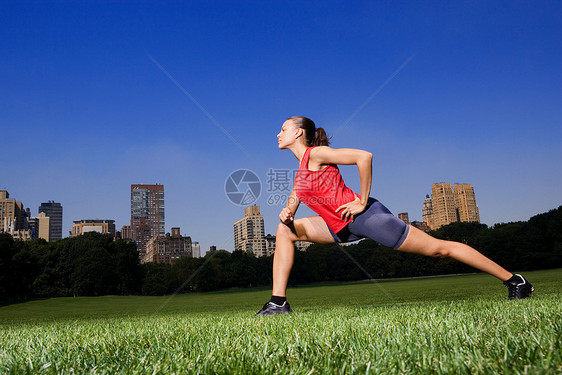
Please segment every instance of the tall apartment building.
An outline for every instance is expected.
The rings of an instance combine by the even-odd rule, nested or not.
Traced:
[[[131,240],[133,239],[132,234],[131,226],[129,225],[123,225],[121,229],[121,239],[127,240]]]
[[[0,190],[0,231],[1,231],[11,234],[16,239],[26,240],[31,239],[31,230],[29,230],[27,221],[28,213],[24,208],[22,202],[18,202],[14,199],[11,199],[7,190]]]
[[[192,242],[192,257],[195,258],[199,258],[201,257],[201,253],[200,244],[199,242]]]
[[[41,203],[38,210],[39,213],[45,213],[46,217],[49,217],[49,226],[50,224],[49,233],[49,241],[53,242],[62,239],[63,215],[63,208],[60,203],[57,203],[53,201],[49,201],[45,203]]]
[[[473,187],[469,184],[454,184],[454,194],[457,211],[458,220],[462,222],[480,222],[479,212],[478,207],[476,203],[475,195]]]
[[[422,214],[424,222],[426,222],[431,229],[436,229],[444,225],[459,221],[464,222],[478,222],[480,221],[478,208],[476,204],[475,196],[473,187],[469,184],[456,184],[453,188],[450,183],[433,183],[432,190],[431,199],[427,194],[424,202]]]
[[[142,260],[146,252],[146,246],[148,242],[152,237],[165,235],[164,189],[164,185],[159,185],[131,184],[131,222],[132,240],[136,243],[139,254],[139,258]]]
[[[42,212],[38,214],[38,217],[32,217],[28,218],[28,226],[31,231],[31,237],[34,239],[40,238],[50,242],[50,218],[44,213]]]
[[[146,252],[141,260],[142,263],[154,262],[157,263],[166,263],[170,264],[183,257],[192,257],[192,244],[191,237],[187,236],[181,236],[179,227],[173,227],[171,235],[161,236],[153,236],[147,243],[146,248]]]
[[[426,199],[424,200],[422,212],[422,221],[430,228],[434,227],[433,213],[433,209],[432,200],[430,196],[426,194]]]
[[[455,202],[452,186],[450,183],[434,183],[432,186],[432,202],[433,212],[434,226],[438,227],[458,221],[457,218]]]
[[[260,214],[260,206],[253,205],[244,209],[245,217],[234,223],[234,229],[235,251],[242,251],[251,252],[258,256],[267,256],[267,245],[264,230],[264,220],[263,215]]]

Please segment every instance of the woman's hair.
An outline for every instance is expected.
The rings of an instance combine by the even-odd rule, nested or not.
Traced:
[[[287,120],[291,120],[295,123],[297,127],[304,130],[307,146],[328,146],[330,142],[330,139],[323,128],[316,128],[315,123],[310,119],[306,117],[302,116],[294,116],[287,119]]]

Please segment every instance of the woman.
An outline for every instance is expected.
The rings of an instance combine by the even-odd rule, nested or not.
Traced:
[[[273,289],[271,299],[256,315],[270,315],[292,312],[286,298],[286,288],[294,257],[294,241],[301,240],[324,244],[354,241],[363,238],[370,238],[386,246],[405,252],[437,257],[450,257],[494,276],[503,281],[509,291],[509,299],[529,297],[534,290],[532,286],[523,276],[509,272],[474,249],[462,243],[435,239],[417,228],[406,224],[391,214],[389,210],[377,200],[369,197],[372,179],[372,156],[369,152],[353,149],[335,149],[328,147],[329,141],[324,130],[320,128],[316,129],[314,122],[306,117],[297,116],[286,119],[278,136],[278,149],[290,149],[299,161],[299,167],[293,188],[286,207],[282,210],[279,216],[281,222],[278,226],[276,236],[276,246],[273,265]],[[357,165],[361,184],[361,194],[356,194],[343,183],[337,164],[348,165]],[[294,216],[301,201],[320,215],[295,220]]]

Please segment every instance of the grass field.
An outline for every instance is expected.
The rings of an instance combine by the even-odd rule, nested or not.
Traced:
[[[289,297],[294,313],[288,316],[254,317],[255,312],[269,299],[270,290],[265,288],[160,297],[137,297],[57,298],[0,306],[0,373],[122,373],[157,374],[180,373],[224,374],[395,373],[505,373],[562,374],[562,269],[524,273],[536,288],[535,296],[527,300],[507,301],[507,289],[494,278],[481,274],[431,278],[297,287],[289,289]]]

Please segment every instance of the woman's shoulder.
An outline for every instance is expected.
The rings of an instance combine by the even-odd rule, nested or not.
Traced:
[[[328,146],[311,146],[310,149],[310,156],[316,155],[336,150]]]
[[[314,146],[310,148],[308,160],[309,160],[308,165],[310,170],[319,170],[323,169],[326,165],[331,165],[334,163],[326,163],[326,161],[332,153],[333,153],[334,149],[328,146]]]

